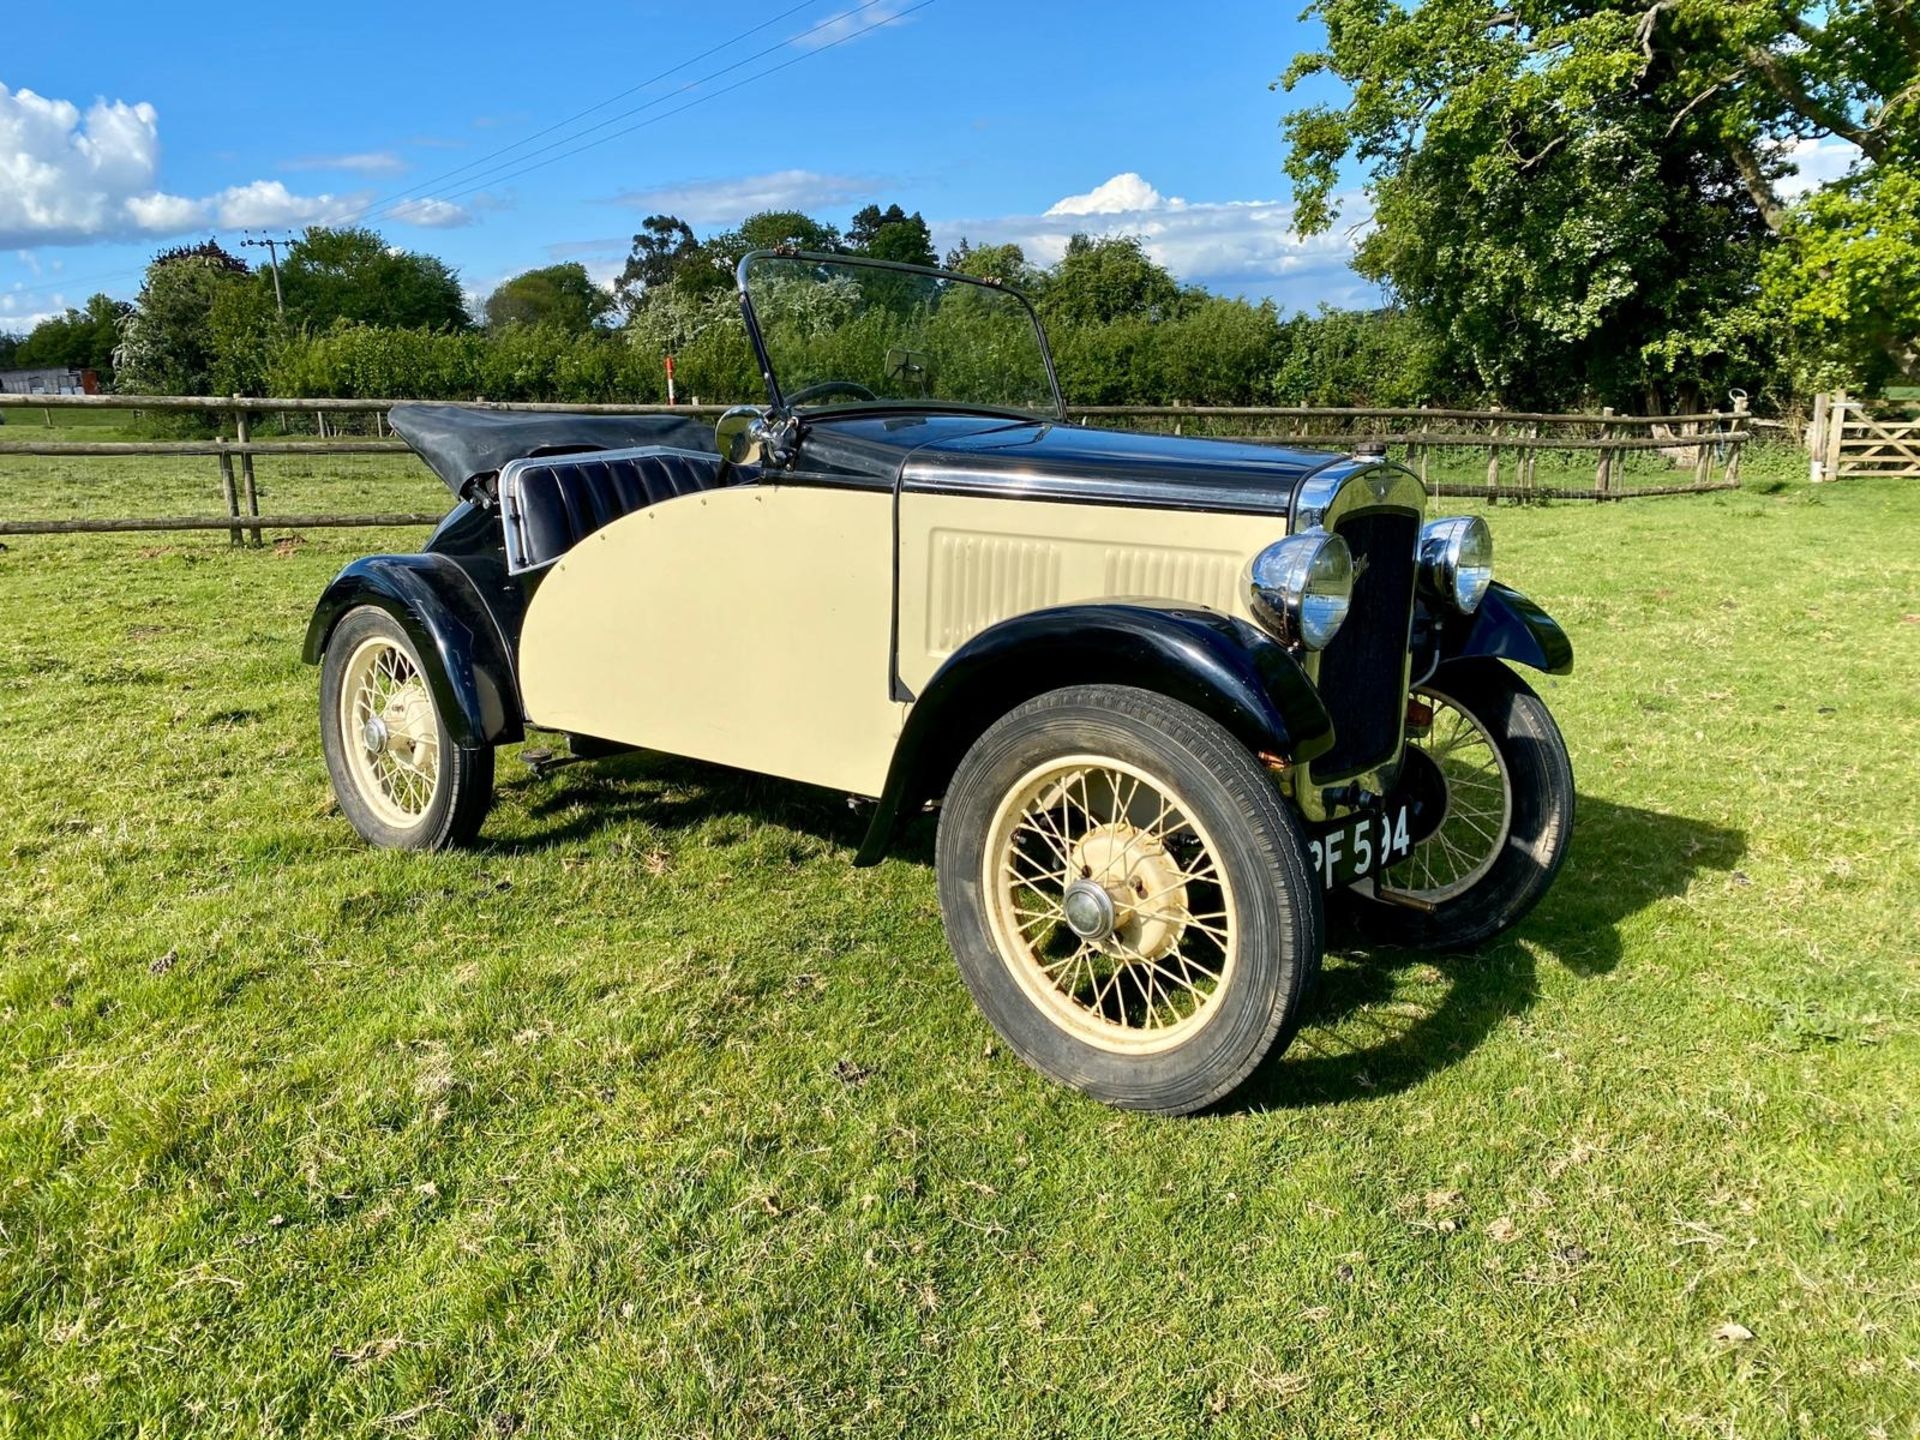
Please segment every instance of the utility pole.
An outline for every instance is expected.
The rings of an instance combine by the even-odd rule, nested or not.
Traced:
[[[273,237],[258,239],[248,237],[242,239],[240,243],[243,247],[266,248],[269,253],[269,262],[273,280],[278,313],[284,320],[284,302],[277,260],[277,244],[282,242]],[[291,236],[286,242],[291,245]]]

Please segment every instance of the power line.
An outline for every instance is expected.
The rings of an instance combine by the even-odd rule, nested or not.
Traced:
[[[512,179],[576,155],[655,124],[775,74],[801,62],[881,28],[933,4],[936,0],[919,0],[919,2],[896,12],[890,12],[883,18],[780,63],[749,75],[732,84],[698,97],[685,104],[543,160],[536,161],[519,169],[466,189],[433,198],[448,202],[479,191],[495,181]],[[870,5],[882,0],[869,0]],[[777,50],[785,46],[770,47]],[[726,67],[733,70],[739,66]],[[592,133],[590,129],[581,133]]]
[[[531,158],[560,148],[626,118],[639,114],[672,100],[676,94],[697,88],[716,78],[729,74],[833,26],[844,22],[852,16],[889,2],[889,0],[865,0],[860,4],[831,16],[811,27],[778,43],[771,45],[687,83],[680,91],[667,94],[620,112],[598,123],[491,168],[470,179],[493,183],[527,173],[538,165],[512,169]],[[835,47],[894,21],[933,1],[925,0],[909,9],[885,14],[880,20],[833,40],[824,42],[785,63],[790,64]],[[356,223],[380,217],[380,212],[386,211],[390,217],[407,204],[406,199],[395,202],[379,202],[337,223]],[[476,193],[485,188],[485,183],[470,185],[454,194],[447,194],[416,197],[421,200],[437,199],[443,201]],[[595,141],[578,149],[566,151],[553,157],[554,162],[603,142]],[[612,139],[642,127],[649,121],[637,126],[630,126],[601,138]],[[778,71],[786,65],[772,67],[749,77],[749,81]],[[736,84],[711,93],[715,95],[724,94],[741,87]],[[691,106],[682,106],[665,114],[677,114]],[[553,163],[543,160],[540,164]],[[723,50],[727,46],[715,47]]]
[[[767,20],[599,102],[512,143],[439,175],[417,183],[368,207],[369,211],[382,208],[440,184],[578,121],[620,100],[645,89],[712,55],[727,49],[814,4],[819,0],[802,0]]]

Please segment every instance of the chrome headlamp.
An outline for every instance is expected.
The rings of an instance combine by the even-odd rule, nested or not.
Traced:
[[[1353,580],[1352,556],[1347,544],[1340,536],[1322,531],[1310,531],[1282,539],[1259,552],[1249,569],[1249,601],[1255,618],[1276,637],[1315,650],[1326,647],[1347,617]]]
[[[1434,520],[1423,527],[1418,548],[1421,579],[1434,595],[1465,615],[1476,611],[1493,577],[1493,550],[1491,533],[1485,521],[1475,515]]]

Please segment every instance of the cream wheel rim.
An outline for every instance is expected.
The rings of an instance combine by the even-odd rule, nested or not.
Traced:
[[[1213,1019],[1236,969],[1238,927],[1234,894],[1212,838],[1183,797],[1163,781],[1115,757],[1083,753],[1047,761],[1024,774],[1004,795],[990,824],[982,877],[993,940],[1022,991],[1056,1025],[1101,1050],[1134,1055],[1162,1051],[1186,1041]]]
[[[1418,690],[1416,696],[1433,708],[1433,719],[1421,735],[1410,737],[1439,769],[1446,786],[1446,805],[1439,827],[1382,877],[1389,889],[1435,904],[1460,896],[1484,879],[1498,860],[1511,833],[1513,805],[1512,782],[1504,759],[1487,726],[1457,701],[1436,692]]]
[[[418,824],[432,803],[440,776],[439,728],[425,680],[407,652],[389,639],[376,636],[362,641],[349,656],[344,668],[339,702],[341,742],[356,789],[380,820],[404,830]]]

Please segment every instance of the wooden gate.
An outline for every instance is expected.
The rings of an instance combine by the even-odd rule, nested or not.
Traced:
[[[1824,453],[1826,478],[1837,479],[1883,476],[1920,479],[1920,407],[1902,404],[1874,404],[1850,398],[1842,391],[1828,401]]]

